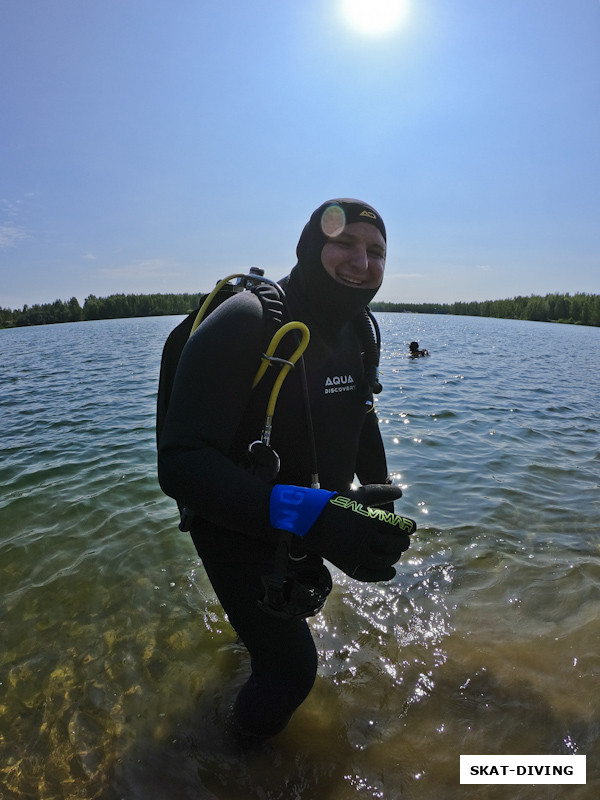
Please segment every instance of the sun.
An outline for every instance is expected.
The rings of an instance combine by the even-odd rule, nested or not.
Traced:
[[[408,0],[341,0],[341,6],[343,15],[349,24],[358,31],[368,35],[378,35],[388,33],[396,29],[407,17],[409,4]]]

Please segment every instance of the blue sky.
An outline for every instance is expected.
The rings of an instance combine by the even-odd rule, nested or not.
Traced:
[[[378,36],[350,26],[341,0],[3,0],[0,9],[0,306],[11,308],[92,294],[206,291],[223,275],[261,265],[276,280],[293,266],[298,235],[315,206],[334,196],[359,197],[377,206],[389,228],[386,278],[377,299],[401,302],[480,300],[550,292],[600,292],[600,0],[408,0],[404,22]]]

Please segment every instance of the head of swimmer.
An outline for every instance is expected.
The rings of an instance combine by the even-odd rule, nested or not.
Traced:
[[[342,205],[332,205],[325,209],[321,221],[322,230],[326,238],[321,253],[321,262],[326,272],[337,282],[351,288],[366,289],[379,289],[383,279],[386,255],[386,246],[385,229],[376,212],[364,204],[362,212],[345,214]]]

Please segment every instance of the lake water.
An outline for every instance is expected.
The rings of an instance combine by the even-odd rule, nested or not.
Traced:
[[[316,687],[283,734],[255,752],[239,753],[222,725],[236,690],[247,676],[247,660],[216,600],[189,538],[178,530],[174,504],[160,493],[155,474],[154,409],[159,362],[164,339],[180,318],[171,317],[79,323],[0,331],[0,487],[0,799],[101,798],[105,800],[338,800],[388,798],[427,800],[530,798],[588,800],[600,794],[600,329],[480,318],[380,313],[384,345],[379,412],[391,471],[405,491],[396,508],[420,523],[395,580],[387,584],[359,584],[334,571],[336,585],[324,611],[311,622],[321,657]],[[587,754],[587,786],[460,786],[459,754]],[[431,352],[429,358],[407,359],[407,343],[415,338]]]

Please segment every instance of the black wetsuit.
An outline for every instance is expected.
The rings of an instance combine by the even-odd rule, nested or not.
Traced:
[[[264,595],[261,577],[272,570],[279,534],[269,526],[270,484],[244,470],[239,464],[248,445],[260,437],[272,380],[264,379],[255,390],[250,387],[269,338],[278,325],[256,294],[249,291],[231,298],[210,314],[185,346],[178,369],[159,448],[159,477],[163,490],[195,513],[192,538],[227,616],[252,656],[252,675],[236,700],[235,715],[240,728],[264,737],[280,731],[313,686],[317,665],[316,650],[305,620],[281,620],[260,609],[256,601]],[[322,488],[346,493],[356,474],[361,483],[385,483],[387,467],[369,385],[366,380],[356,319],[375,292],[346,287],[333,280],[320,264],[321,239],[306,228],[298,248],[299,262],[286,282],[286,296],[292,318],[306,323],[312,336],[304,356],[321,484]],[[311,464],[300,376],[296,369],[287,376],[276,405],[271,444],[282,460],[277,483],[311,486]]]

